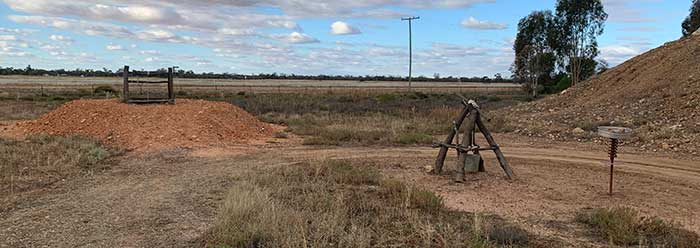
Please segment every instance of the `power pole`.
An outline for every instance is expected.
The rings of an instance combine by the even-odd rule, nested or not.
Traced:
[[[412,91],[412,21],[415,20],[420,19],[420,17],[416,16],[412,17],[401,18],[402,21],[408,21],[409,33],[409,72],[408,81],[409,91]]]

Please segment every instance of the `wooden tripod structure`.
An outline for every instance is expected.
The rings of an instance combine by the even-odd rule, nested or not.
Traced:
[[[505,157],[490,132],[485,125],[481,117],[483,116],[479,107],[475,101],[463,99],[462,102],[464,108],[461,113],[453,123],[453,128],[448,135],[446,139],[443,143],[438,143],[433,146],[440,149],[435,165],[434,171],[437,175],[442,173],[445,159],[450,148],[456,149],[459,155],[458,166],[456,181],[461,182],[464,175],[464,164],[469,152],[471,152],[476,155],[481,151],[487,150],[491,150],[495,153],[500,165],[509,179],[514,179],[514,174]],[[483,134],[490,147],[483,148],[476,144],[476,127]],[[457,140],[457,144],[453,143],[455,138],[458,137],[459,130],[466,118],[467,122],[461,143]],[[479,171],[484,172],[483,161],[479,162]]]

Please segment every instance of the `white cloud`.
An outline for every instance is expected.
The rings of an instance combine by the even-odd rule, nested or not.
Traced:
[[[16,41],[19,39],[14,35],[0,35],[0,41]]]
[[[66,36],[60,35],[51,35],[49,38],[54,41],[56,41],[71,44],[69,43],[73,43],[75,41],[71,38]]]
[[[124,27],[111,24],[98,22],[90,22],[79,20],[55,17],[37,16],[24,16],[12,15],[7,18],[15,22],[56,28],[58,29],[71,30],[84,33],[85,34],[93,36],[106,36],[120,38],[129,38],[133,37],[133,33]]]
[[[623,45],[611,45],[607,46],[600,47],[600,52],[601,58],[608,62],[614,66],[642,53],[641,49]]]
[[[609,16],[608,18],[608,22],[637,23],[656,22],[657,20],[649,15],[649,12],[653,9],[643,8],[639,7],[640,0],[604,0],[603,3],[605,9]],[[644,0],[647,2],[653,2],[656,4],[661,4],[657,1],[651,0]]]
[[[146,30],[138,33],[137,32],[137,36],[139,39],[151,41],[164,41],[173,39],[177,38],[177,35],[169,31],[163,30]]]
[[[361,32],[360,30],[354,27],[347,23],[341,21],[337,21],[331,24],[331,34],[338,35],[360,34]]]
[[[292,44],[317,43],[321,41],[311,36],[317,34],[302,30],[297,21],[308,18],[331,18],[339,20],[354,18],[368,18],[363,20],[352,19],[354,26],[344,22],[332,23],[331,34],[354,34],[362,32],[356,27],[377,28],[387,28],[374,20],[396,18],[421,9],[452,8],[467,8],[476,4],[496,2],[493,0],[359,0],[355,1],[335,0],[235,0],[231,1],[213,0],[190,1],[174,0],[4,0],[17,14],[7,17],[14,22],[71,31],[80,34],[121,39],[111,44],[100,44],[105,49],[145,50],[129,57],[130,64],[148,66],[174,61],[186,66],[206,65],[208,69],[220,64],[222,68],[234,67],[240,72],[289,72],[315,74],[323,73],[356,74],[368,73],[401,75],[405,73],[407,49],[402,42],[400,46],[377,45],[368,43],[334,44],[330,47],[321,45],[297,46]],[[416,72],[430,75],[435,71],[444,74],[478,74],[496,68],[507,68],[512,60],[511,50],[505,55],[499,47],[463,46],[444,43],[436,43],[427,48],[415,49]],[[214,53],[213,57],[180,57],[147,49],[140,41],[185,44],[209,48]],[[69,60],[95,61],[106,51],[92,51],[98,55],[69,52],[81,47],[69,47],[62,43],[40,44],[42,51],[50,52]],[[280,11],[262,11],[263,7]],[[184,49],[183,56],[191,50]],[[11,35],[22,36],[14,33],[4,32]],[[81,35],[75,35],[75,39],[80,39]],[[139,44],[138,48],[128,44]]]
[[[122,51],[126,49],[120,45],[119,45],[110,44],[105,47],[107,50],[114,51]]]
[[[37,30],[27,29],[13,29],[0,27],[0,33],[2,33],[15,34],[24,36],[32,34],[37,32]]]
[[[300,44],[313,43],[318,43],[319,41],[317,39],[302,33],[297,32],[293,32],[287,35],[276,35],[275,37],[280,40],[283,41],[290,43]]]
[[[144,55],[159,55],[160,53],[159,51],[155,50],[143,50],[138,52],[141,54]]]
[[[40,47],[40,49],[49,52],[55,52],[59,51],[63,49],[63,47],[54,45],[48,45],[48,44]]]
[[[464,19],[461,23],[461,25],[465,28],[469,29],[488,30],[496,30],[507,29],[509,25],[489,21],[485,21],[477,20],[477,19],[473,17],[468,17],[470,18]]]

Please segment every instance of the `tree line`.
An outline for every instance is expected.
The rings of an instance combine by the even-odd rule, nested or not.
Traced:
[[[197,73],[191,70],[175,70],[175,76],[179,78],[208,79],[256,80],[263,79],[288,80],[341,80],[364,81],[407,81],[408,77],[381,75],[367,75],[363,76],[347,75],[305,75],[277,73],[242,74],[205,72]],[[78,68],[73,70],[59,69],[50,70],[32,68],[30,65],[25,68],[0,67],[0,75],[17,75],[40,76],[104,77],[118,77],[122,76],[123,69],[119,69],[115,71],[105,68],[101,70],[85,69]],[[441,77],[438,73],[431,77],[420,76],[412,78],[412,81],[423,82],[479,82],[483,83],[502,82],[514,82],[510,79],[504,78],[498,73],[492,77],[485,76],[481,77],[453,77],[455,76]],[[130,70],[130,74],[146,77],[161,77],[167,73],[167,68],[161,68],[154,71],[136,70]]]
[[[596,58],[599,54],[597,37],[603,34],[606,20],[608,16],[600,0],[557,0],[554,11],[548,10],[534,11],[519,21],[517,34],[513,49],[515,53],[515,58],[511,68],[515,81],[523,83],[526,90],[536,96],[540,93],[551,93],[558,92],[589,78],[608,69],[608,64],[603,60]],[[700,0],[693,0],[690,10],[690,14],[682,23],[682,32],[684,38],[700,28]]]

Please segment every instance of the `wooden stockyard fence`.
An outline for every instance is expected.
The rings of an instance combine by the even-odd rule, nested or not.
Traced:
[[[129,103],[143,104],[148,103],[166,103],[175,104],[175,97],[173,84],[174,72],[174,68],[168,68],[168,72],[134,72],[130,73],[129,66],[124,66],[123,73],[123,92],[122,97],[124,102]],[[135,97],[130,94],[130,84],[167,84],[167,96],[163,97],[151,97],[151,95]],[[167,78],[167,80],[154,81],[152,80],[129,80],[130,76],[138,77],[161,78]]]

